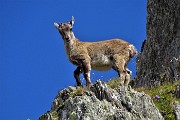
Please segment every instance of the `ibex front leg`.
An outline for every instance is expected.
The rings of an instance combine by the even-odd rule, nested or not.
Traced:
[[[81,80],[80,80],[79,76],[83,71],[81,67],[77,67],[75,71],[74,72],[74,76],[76,80],[77,86],[82,86]]]
[[[90,71],[91,69],[90,60],[83,60],[82,62],[82,66],[84,74],[84,78],[86,79],[86,86],[89,87],[90,87],[91,82],[90,77]]]

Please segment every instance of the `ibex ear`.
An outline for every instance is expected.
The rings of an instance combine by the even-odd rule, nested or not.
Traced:
[[[55,22],[54,21],[54,26],[57,28],[59,28],[59,24]]]
[[[70,22],[71,26],[75,25],[74,24],[74,17],[72,15],[72,20]]]

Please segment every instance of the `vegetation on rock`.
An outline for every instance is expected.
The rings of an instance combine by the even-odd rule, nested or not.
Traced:
[[[121,83],[121,82],[120,78],[112,78],[114,79],[110,79],[107,83],[108,86],[113,89],[118,87]]]
[[[155,87],[151,88],[146,88],[140,87],[142,88],[136,88],[136,90],[140,92],[143,91],[147,94],[150,95],[153,100],[153,101],[165,119],[170,120],[174,120],[175,118],[173,106],[173,105],[177,100],[180,104],[180,98],[176,98],[174,92],[175,94],[175,89],[177,85],[180,85],[180,81],[178,81],[174,83],[164,83],[160,86]]]

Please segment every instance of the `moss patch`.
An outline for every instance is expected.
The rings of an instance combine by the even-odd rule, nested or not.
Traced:
[[[58,120],[59,119],[58,114],[56,111],[52,111],[51,114],[51,115],[53,119],[54,120]]]
[[[76,120],[76,113],[73,111],[70,115],[70,120]]]
[[[85,88],[81,87],[78,87],[75,91],[70,93],[70,95],[71,97],[80,96],[84,95],[86,91]]]
[[[121,79],[119,78],[114,78],[110,79],[107,83],[108,87],[113,88],[111,89],[117,88],[120,84],[121,86]]]
[[[157,87],[146,89],[148,88],[136,88],[135,90],[140,92],[143,91],[147,94],[149,94],[153,100],[153,101],[163,116],[166,120],[174,120],[175,118],[173,110],[173,104],[176,100],[177,101],[180,103],[180,99],[177,99],[174,94],[175,87],[178,85],[180,85],[180,81],[175,82],[177,83],[165,83],[162,85]]]

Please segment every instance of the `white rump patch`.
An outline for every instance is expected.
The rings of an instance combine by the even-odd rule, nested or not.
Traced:
[[[137,50],[134,45],[130,44],[129,46],[130,56],[133,57],[136,55],[137,55]]]

